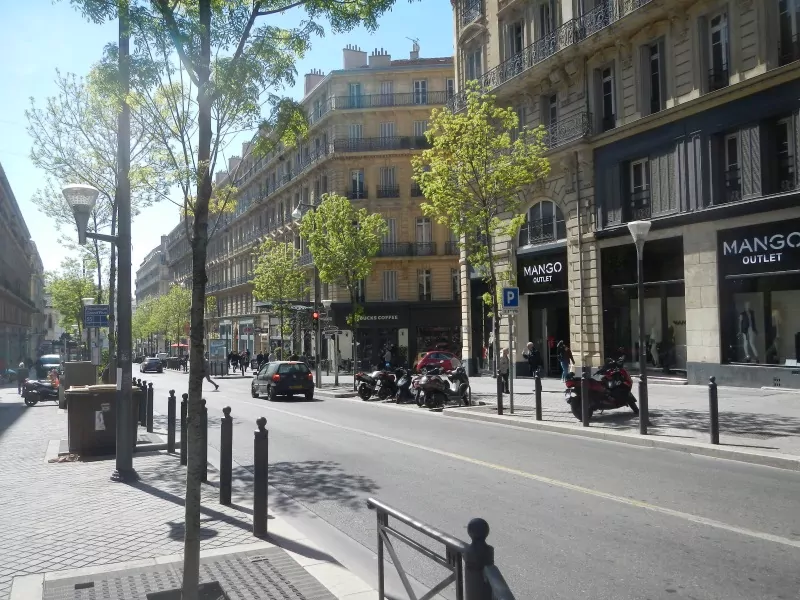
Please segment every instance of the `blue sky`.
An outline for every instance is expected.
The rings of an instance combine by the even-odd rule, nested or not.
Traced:
[[[55,93],[54,79],[56,69],[84,76],[100,56],[104,46],[116,38],[116,22],[99,25],[88,23],[72,8],[67,0],[0,0],[0,81],[2,85],[0,96],[0,159],[21,210],[47,270],[56,270],[65,254],[57,242],[56,227],[29,201],[35,191],[45,185],[45,174],[32,165],[29,157],[31,141],[26,131],[25,111],[32,96],[39,105]],[[344,35],[329,35],[314,41],[311,52],[297,64],[297,85],[286,93],[298,98],[302,95],[303,74],[314,68],[328,72],[342,67],[342,47],[354,43],[370,53],[374,47],[383,47],[395,58],[407,58],[411,47],[410,37],[419,39],[422,57],[449,56],[453,54],[452,11],[449,0],[422,0],[411,3],[399,0],[394,9],[382,18],[378,31],[372,35],[361,29]],[[179,220],[175,204],[163,202],[145,210],[133,223],[133,258],[134,272],[144,257],[159,241],[159,236],[169,232]],[[287,26],[297,23],[303,14],[295,10],[275,24]],[[229,147],[228,155],[237,153],[241,142],[250,138],[252,134],[244,134]]]

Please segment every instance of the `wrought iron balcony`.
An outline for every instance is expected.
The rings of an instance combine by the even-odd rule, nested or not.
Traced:
[[[651,206],[650,201],[651,195],[649,189],[646,189],[630,193],[629,202],[629,221],[648,219],[651,217]]]
[[[798,188],[794,164],[794,156],[786,156],[784,155],[777,160],[777,170],[778,192],[784,192],[792,191]]]
[[[388,107],[423,105],[445,104],[447,100],[447,91],[426,91],[420,92],[373,94],[367,94],[347,96],[335,96],[334,105],[337,110],[343,110]]]
[[[377,187],[377,198],[400,198],[400,187],[398,183],[394,185],[383,185]]]
[[[436,255],[436,242],[416,242],[414,245],[414,256],[431,256]]]
[[[422,191],[420,185],[416,183],[412,183],[410,192],[410,196],[413,198],[423,197],[424,196]]]
[[[585,112],[581,112],[559,120],[555,123],[547,127],[544,139],[544,144],[550,149],[556,148],[568,143],[585,137],[591,134],[591,124],[592,120],[591,113]]]
[[[334,152],[358,152],[377,151],[408,150],[425,149],[431,147],[425,136],[394,136],[392,137],[381,137],[346,139],[340,139],[334,140]]]
[[[386,242],[381,244],[381,246],[378,252],[378,257],[413,256],[413,244],[406,242]]]
[[[462,28],[474,21],[483,14],[483,4],[482,0],[461,0],[460,5],[460,24]]]
[[[447,241],[445,244],[445,255],[459,255],[460,251],[458,242],[454,241]]]
[[[735,167],[730,167],[725,171],[724,176],[725,187],[724,192],[723,202],[727,203],[736,202],[742,199],[741,188],[741,178],[740,169]]]
[[[300,255],[298,259],[298,265],[303,266],[309,265],[313,263],[313,256],[309,251]]]
[[[366,187],[362,188],[352,188],[344,192],[343,195],[349,199],[354,200],[367,199],[368,195]]]
[[[708,88],[709,92],[721,89],[727,87],[729,84],[729,76],[728,69],[712,69],[709,70],[708,81]]]

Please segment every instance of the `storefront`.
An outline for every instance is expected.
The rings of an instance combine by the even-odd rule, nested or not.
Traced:
[[[239,320],[238,331],[239,331],[238,342],[238,349],[240,353],[249,350],[252,354],[254,350],[254,323],[253,319]]]
[[[230,352],[233,347],[232,343],[233,339],[233,326],[231,320],[221,320],[219,323],[219,339],[224,341],[228,352]]]
[[[637,259],[636,249],[633,243],[603,248],[601,252],[601,273],[602,281],[604,354],[607,359],[622,355],[634,370],[638,365],[640,351],[645,353],[648,368],[670,374],[687,372],[686,339],[686,310],[684,280],[684,254],[682,236],[649,241],[645,244],[643,258],[644,286],[645,347],[640,350],[639,337]]]
[[[720,302],[720,331],[722,342],[721,362],[739,366],[767,365],[773,367],[765,374],[764,385],[774,385],[776,377],[781,378],[781,370],[774,367],[792,367],[795,373],[785,371],[786,376],[798,375],[797,369],[800,358],[800,219],[796,219],[718,231],[718,254],[720,297],[730,301]]]
[[[544,363],[544,373],[548,376],[560,376],[560,367],[556,355],[558,341],[569,343],[570,335],[567,250],[562,248],[555,252],[517,255],[517,283],[524,302],[527,303],[527,331],[518,326],[516,345],[518,351],[522,351],[529,340],[541,354]],[[518,373],[528,375],[528,368],[523,364],[517,364]]]

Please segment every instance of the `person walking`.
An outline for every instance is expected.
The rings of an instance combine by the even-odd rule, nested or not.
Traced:
[[[568,344],[566,344],[563,340],[558,342],[557,347],[557,357],[562,370],[562,376],[561,381],[566,382],[570,369],[570,365],[574,365],[574,359]]]
[[[509,350],[508,348],[504,348],[500,357],[498,360],[498,373],[503,382],[503,393],[509,393],[509,379],[510,365]]]
[[[259,352],[256,357],[257,367],[259,371],[264,362],[264,356],[262,352]]]
[[[526,345],[526,348],[523,352],[523,356],[528,363],[530,370],[530,376],[534,376],[538,370],[542,367],[542,359],[541,355],[536,348],[533,343],[529,341]]]
[[[268,355],[267,360],[268,364],[270,362],[275,362],[276,360],[276,355],[274,351],[275,350],[271,350]]]
[[[392,360],[392,354],[391,347],[387,347],[387,348],[384,354],[384,365],[386,369],[390,369],[391,368]]]
[[[24,387],[24,382],[28,375],[28,369],[24,361],[20,360],[16,373],[16,377],[18,385],[18,395],[22,394]]]
[[[204,371],[205,379],[215,386],[215,391],[218,391],[219,385],[212,380],[210,376],[210,363],[208,359],[207,352],[204,358]]]

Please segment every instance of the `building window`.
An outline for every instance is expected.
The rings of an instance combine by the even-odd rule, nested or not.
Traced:
[[[360,108],[362,101],[361,83],[349,83],[349,97],[348,108]]]
[[[728,38],[727,17],[726,13],[719,13],[708,19],[708,36],[707,45],[709,71],[708,76],[708,90],[713,91],[726,87],[729,82],[728,59]]]
[[[384,245],[393,246],[396,244],[396,218],[386,218],[385,221],[387,226],[387,230],[382,239],[382,242]]]
[[[505,60],[509,59],[521,53],[524,47],[524,28],[523,21],[519,20],[508,24],[505,27],[506,42],[505,47]]]
[[[633,161],[630,164],[630,220],[646,219],[650,217],[651,213],[650,198],[650,178],[649,159],[644,159]]]
[[[460,281],[460,273],[458,269],[451,269],[451,287],[452,297],[454,301],[460,299],[461,290]]]
[[[364,175],[364,169],[356,169],[350,171],[350,179],[351,183],[349,193],[350,191],[350,199],[361,199],[366,198]]]
[[[525,105],[520,105],[514,109],[517,116],[518,121],[517,128],[511,132],[511,140],[516,141],[523,130],[526,126],[527,120],[527,113]]]
[[[435,245],[432,239],[432,226],[431,219],[427,217],[418,217],[416,220],[416,232],[415,236],[416,242],[415,255],[425,256],[435,254]]]
[[[528,211],[525,222],[519,232],[519,247],[533,245],[544,244],[566,239],[566,224],[561,210],[553,201],[545,200],[534,205]]]
[[[477,49],[466,51],[465,62],[466,81],[476,80],[480,78],[482,74],[482,48],[475,48]]]
[[[418,295],[420,301],[431,301],[431,269],[421,269],[417,271],[418,287]]]
[[[735,134],[729,134],[724,137],[724,156],[725,160],[724,183],[725,183],[724,198],[724,202],[733,202],[741,200],[741,179],[740,168],[739,135]]]
[[[552,34],[555,29],[554,13],[555,14],[554,0],[546,0],[539,5],[539,25],[542,38]]]
[[[349,126],[349,139],[354,140],[360,140],[362,137],[363,128],[361,123],[350,123]]]
[[[397,301],[397,272],[393,270],[383,271],[383,301]]]
[[[800,0],[778,0],[779,29],[779,64],[784,65],[800,59],[800,44],[798,40],[798,31],[800,28]]]
[[[415,137],[424,137],[426,131],[428,127],[428,120],[423,120],[419,121],[413,121],[413,131]]]
[[[616,124],[614,84],[614,72],[612,67],[608,66],[599,71],[600,85],[600,99],[601,131],[607,131],[614,128]]]
[[[795,148],[793,132],[793,117],[787,117],[778,120],[775,129],[775,150],[777,158],[778,190],[782,192],[796,189],[795,168]]]
[[[455,95],[455,80],[449,77],[446,81],[446,94],[448,99]]]
[[[557,94],[553,94],[543,98],[543,122],[547,128],[554,127],[557,125],[558,117],[558,101]]]
[[[381,122],[379,127],[380,133],[380,138],[391,138],[395,136],[395,122]]]
[[[414,80],[413,85],[413,100],[414,104],[418,104],[423,105],[428,103],[427,94],[427,80]]]
[[[361,279],[356,282],[355,289],[356,302],[363,303],[365,302],[366,294],[366,285],[365,280]]]
[[[381,106],[391,106],[394,104],[393,87],[393,81],[382,81],[380,84],[380,95]]]
[[[393,167],[380,167],[379,176],[378,198],[394,198],[399,197],[399,186],[396,182],[396,168],[392,166]]]
[[[644,76],[642,79],[644,90],[645,108],[649,110],[648,114],[653,114],[665,109],[665,78],[663,56],[663,39],[648,45],[643,48],[643,64]]]

